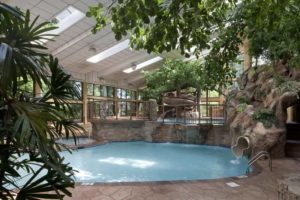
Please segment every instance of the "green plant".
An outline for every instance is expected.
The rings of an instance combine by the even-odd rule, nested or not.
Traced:
[[[202,56],[203,50],[210,50],[208,54],[204,56],[204,64],[209,66],[210,71],[217,71],[220,76],[229,70],[230,63],[235,60],[239,54],[239,47],[242,42],[247,40],[249,44],[250,55],[257,59],[263,57],[271,61],[280,61],[284,64],[288,63],[289,65],[294,67],[299,66],[300,60],[300,17],[299,13],[300,7],[300,1],[290,0],[281,1],[267,0],[243,0],[239,1],[235,0],[221,1],[209,0],[203,1],[181,0],[119,0],[113,1],[108,7],[108,11],[104,13],[110,16],[105,18],[102,12],[103,5],[91,7],[87,15],[96,19],[96,23],[94,28],[94,32],[99,31],[104,25],[108,23],[108,19],[117,40],[119,40],[126,35],[130,35],[131,47],[138,49],[145,49],[149,52],[162,52],[166,51],[179,50],[181,54],[188,57],[192,54],[198,57]]]
[[[248,105],[247,103],[242,103],[238,105],[237,108],[237,112],[240,113],[244,112]]]
[[[159,97],[162,93],[177,90],[178,92],[189,87],[194,88],[196,93],[201,89],[202,91],[211,90],[219,90],[224,87],[228,83],[230,83],[234,75],[230,72],[226,73],[226,77],[219,76],[218,72],[211,71],[204,65],[198,61],[193,61],[187,62],[180,60],[166,60],[162,67],[156,71],[150,72],[145,72],[145,79],[147,88],[144,91],[144,96],[155,98]]]
[[[299,83],[296,81],[291,81],[287,80],[289,81],[280,82],[282,83],[278,85],[278,88],[281,94],[285,93],[286,92],[293,92],[297,94],[298,94],[299,88]]]
[[[286,82],[285,78],[275,73],[274,75],[275,85],[277,87],[278,87]]]
[[[58,151],[62,149],[61,145],[55,143],[55,138],[64,136],[68,137],[84,131],[82,127],[65,117],[72,115],[72,110],[67,99],[74,96],[79,97],[79,92],[77,88],[69,82],[70,76],[64,72],[58,64],[58,60],[45,52],[46,48],[38,41],[47,40],[48,32],[56,27],[47,26],[48,22],[36,25],[37,17],[31,23],[30,18],[30,12],[23,13],[0,2],[0,116],[0,199],[14,199],[18,200],[29,199],[62,199],[65,195],[72,196],[68,189],[70,187],[74,187],[73,170],[60,156]],[[28,83],[32,88],[33,83],[39,85],[40,88],[45,88],[45,95],[41,98],[37,98],[25,94],[24,87]],[[20,171],[27,172],[25,184],[21,185],[19,181],[24,178]],[[47,76],[51,75],[50,80]]]
[[[248,104],[250,104],[251,100],[250,102],[250,99],[245,96],[240,96],[238,99],[239,102],[243,104],[243,103]]]
[[[264,126],[264,127],[269,128],[273,127],[272,126],[276,121],[275,115],[273,111],[265,109],[262,109],[255,111],[253,115],[252,114],[252,119],[256,121],[262,122]]]

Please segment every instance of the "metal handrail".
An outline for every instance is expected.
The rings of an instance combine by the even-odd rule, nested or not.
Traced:
[[[225,120],[224,111],[224,105],[222,104],[215,105],[211,104],[199,104],[201,111],[204,107],[207,111],[206,115],[207,114],[206,116],[202,116],[203,113],[199,111],[196,111],[197,104],[184,104],[168,105],[162,104],[164,105],[159,105],[159,106],[163,112],[161,112],[165,115],[160,115],[161,120],[162,118],[162,123],[164,123],[167,116],[166,114],[172,112],[176,112],[177,114],[177,110],[181,107],[183,109],[182,111],[185,115],[181,116],[176,115],[175,120],[176,123],[181,122],[179,123],[188,124],[186,123],[193,124],[198,124],[202,123],[213,124],[214,122],[218,122],[224,124],[224,118]],[[189,117],[187,116],[187,112],[185,108],[189,107],[187,108],[193,108],[193,112],[198,112],[198,116],[196,118],[195,116]],[[171,108],[173,109],[167,111],[165,113],[166,107]],[[221,111],[221,113],[218,112]],[[186,121],[190,120],[189,121],[189,122]]]
[[[269,159],[269,167],[271,172],[272,170],[272,160],[270,154],[266,151],[261,151],[253,157],[248,161],[248,166],[246,172],[247,173],[249,173],[250,169],[251,166],[257,161],[261,158],[265,156]]]

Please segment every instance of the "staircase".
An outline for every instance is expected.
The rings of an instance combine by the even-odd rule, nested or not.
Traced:
[[[292,122],[290,123],[286,123],[287,133],[287,140],[286,144],[285,151],[287,157],[293,157],[300,158],[300,123],[296,123]]]

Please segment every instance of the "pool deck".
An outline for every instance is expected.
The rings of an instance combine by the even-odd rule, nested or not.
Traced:
[[[73,194],[73,197],[66,197],[65,200],[71,199],[74,200],[274,200],[278,199],[277,187],[277,179],[282,177],[291,173],[300,173],[300,159],[294,159],[285,158],[273,160],[273,172],[269,170],[267,161],[259,161],[259,164],[262,168],[260,173],[246,178],[236,179],[228,179],[204,181],[171,182],[166,183],[154,182],[156,183],[112,184],[98,184],[91,186],[84,186],[77,184],[75,189],[71,190]],[[229,182],[234,182],[240,186],[232,188],[225,184]]]

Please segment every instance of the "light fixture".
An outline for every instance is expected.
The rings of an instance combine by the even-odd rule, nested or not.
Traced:
[[[103,51],[87,59],[86,61],[92,63],[97,63],[113,55],[118,53],[123,50],[128,48],[129,46],[129,39],[127,39],[122,42],[118,43],[118,44],[111,47],[110,48]]]
[[[159,56],[155,57],[151,59],[139,64],[135,66],[133,66],[122,71],[125,73],[132,73],[134,71],[141,69],[150,65],[157,62],[162,60],[163,58]]]
[[[131,67],[134,71],[137,67],[137,63],[134,62],[131,64]]]
[[[96,48],[94,46],[90,46],[88,50],[89,51],[95,53],[96,52]]]
[[[54,24],[52,25],[57,27],[57,28],[53,30],[47,32],[47,34],[56,35],[60,34],[62,32],[67,29],[71,26],[76,23],[80,20],[85,17],[85,14],[72,6],[69,6],[62,11],[54,18],[51,20],[49,21]],[[48,39],[50,39],[54,37],[55,36],[46,36],[45,39],[40,40],[39,42],[44,43],[48,41],[47,38]]]

